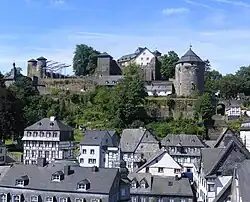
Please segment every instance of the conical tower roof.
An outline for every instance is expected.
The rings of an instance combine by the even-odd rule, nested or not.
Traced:
[[[195,54],[191,48],[190,46],[190,49],[181,57],[177,63],[177,64],[180,63],[191,62],[189,63],[194,62],[204,63],[204,61],[196,54]]]

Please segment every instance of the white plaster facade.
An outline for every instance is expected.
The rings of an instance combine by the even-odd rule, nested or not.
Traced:
[[[78,157],[78,159],[80,166],[85,167],[91,167],[96,166],[102,168],[115,168],[119,167],[120,157],[119,149],[113,145],[113,139],[109,134],[108,132],[100,138],[100,141],[96,141],[95,137],[93,137],[93,141],[90,139],[90,141],[84,141],[85,136],[80,144],[80,153]],[[91,135],[85,138],[89,139]]]
[[[247,150],[250,151],[250,123],[249,121],[245,121],[247,122],[241,124],[240,135],[240,137]]]
[[[235,107],[237,106],[233,107],[231,107],[226,110],[226,115],[229,116],[239,116],[240,118],[241,114],[241,107],[239,106]]]
[[[149,49],[146,49],[140,53],[134,60],[135,63],[141,66],[145,66],[149,64],[150,62],[155,56]]]
[[[73,141],[71,141],[73,136],[73,131],[66,131],[54,130],[52,126],[49,130],[40,130],[39,127],[35,130],[30,130],[29,127],[24,131],[24,135],[22,139],[23,143],[23,151],[24,149],[23,158],[23,164],[37,164],[37,158],[45,158],[48,163],[50,163],[57,159],[72,159],[74,156],[74,150],[75,146]],[[43,119],[39,122],[35,124],[41,127],[49,122],[47,119]],[[54,117],[50,117],[50,122],[53,123],[53,126],[56,125]]]
[[[164,152],[152,161],[147,164],[140,169],[140,168],[136,171],[139,173],[151,173],[152,175],[165,176],[176,176],[181,177],[182,169],[183,171],[182,166],[181,166],[166,152]]]

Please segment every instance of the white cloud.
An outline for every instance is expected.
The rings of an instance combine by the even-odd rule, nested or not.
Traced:
[[[231,5],[236,6],[247,8],[250,8],[250,4],[242,1],[232,0],[209,0],[212,1],[220,3],[223,3]]]
[[[215,9],[213,7],[207,4],[204,4],[197,1],[188,0],[184,0],[185,2],[191,5],[201,7],[208,9]]]
[[[189,11],[189,9],[187,8],[182,7],[178,8],[167,8],[163,10],[162,11],[163,16],[164,15],[168,15],[179,14],[188,13]]]
[[[63,0],[51,0],[51,3],[55,5],[61,5],[67,3]]]

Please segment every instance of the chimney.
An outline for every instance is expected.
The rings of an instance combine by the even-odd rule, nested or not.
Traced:
[[[37,161],[37,165],[38,167],[42,167],[46,166],[46,159],[44,158],[38,158]]]
[[[70,175],[70,166],[69,165],[65,165],[64,168],[64,173],[65,177],[66,175]]]
[[[92,172],[98,172],[98,167],[97,166],[93,166],[92,168]]]
[[[54,122],[55,120],[55,116],[51,116],[50,119],[51,122]]]

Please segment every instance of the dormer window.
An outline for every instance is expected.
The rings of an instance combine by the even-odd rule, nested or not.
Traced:
[[[50,122],[50,126],[53,127],[54,125],[54,123],[52,122]]]
[[[85,179],[81,181],[77,184],[77,190],[84,191],[88,190],[90,187],[90,183],[88,179]]]
[[[15,185],[18,186],[22,187],[28,184],[29,180],[28,176],[26,175],[24,176],[19,177],[21,178],[16,179]]]
[[[57,132],[53,132],[53,137],[57,137]]]
[[[63,172],[61,171],[57,171],[56,173],[52,174],[52,176],[51,180],[56,182],[60,182],[63,178]]]
[[[131,188],[137,188],[138,184],[138,182],[134,179],[131,184]]]
[[[43,124],[40,122],[38,122],[38,125],[41,126]]]
[[[148,185],[146,180],[144,179],[142,179],[140,183],[140,187],[143,188],[147,188],[147,184]]]
[[[30,201],[31,202],[38,202],[38,196],[31,196]]]

